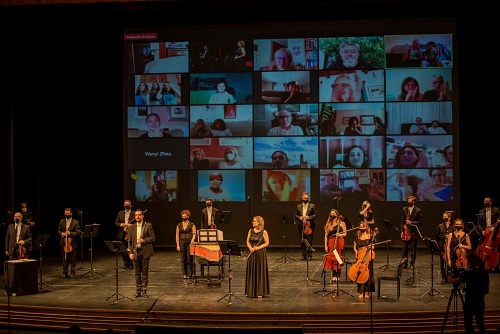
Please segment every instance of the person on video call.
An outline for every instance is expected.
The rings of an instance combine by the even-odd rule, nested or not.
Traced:
[[[274,63],[272,67],[271,65],[271,70],[275,70],[279,71],[286,70],[295,70],[295,67],[293,65],[293,59],[291,51],[287,48],[283,47],[275,51],[274,56]]]
[[[351,116],[348,121],[348,125],[344,131],[344,135],[347,136],[352,136],[363,135],[361,126],[359,125],[359,121],[357,117],[355,116]]]
[[[211,104],[232,104],[236,103],[236,99],[233,95],[226,91],[226,85],[225,81],[220,81],[217,85],[217,91],[210,98],[208,103]]]
[[[221,185],[223,181],[223,177],[221,173],[217,172],[212,172],[209,176],[209,180],[210,186],[205,186],[199,189],[198,196],[198,200],[200,201],[204,200],[209,197],[214,201],[231,201],[231,197],[229,193],[221,188]]]
[[[209,229],[213,228],[213,229],[217,228],[217,226],[215,222],[215,216],[216,214],[219,210],[212,205],[212,200],[209,196],[205,200],[206,207],[201,211],[201,229]]]
[[[210,132],[210,137],[224,137],[233,136],[233,135],[230,129],[226,127],[224,120],[220,119],[216,119],[213,124],[212,130]]]
[[[287,168],[288,166],[289,161],[288,157],[286,153],[282,151],[274,151],[271,158],[272,162],[272,168],[275,169],[280,169]]]
[[[205,157],[205,153],[203,149],[201,148],[194,148],[191,152],[192,161],[192,165],[193,169],[208,169],[209,167],[209,160]]]
[[[148,130],[146,133],[142,134],[139,138],[170,138],[174,137],[170,134],[163,131],[165,130],[161,127],[161,122],[160,117],[158,114],[152,113],[146,117],[146,123]]]
[[[359,60],[359,54],[360,45],[349,41],[345,41],[347,42],[342,43],[339,50],[339,52],[342,62],[335,62],[328,67],[327,70],[334,69],[370,69],[374,67],[370,64]]]
[[[140,82],[136,90],[135,97],[135,105],[138,106],[144,106],[150,104],[149,95],[149,88],[147,83],[143,82]]]
[[[359,145],[352,145],[346,149],[343,160],[342,165],[338,164],[333,167],[336,168],[369,168],[368,160],[369,160],[367,153],[363,147]]]
[[[266,201],[293,201],[299,199],[300,193],[298,193],[298,189],[292,187],[292,182],[289,176],[285,173],[281,171],[267,171],[266,187],[267,191],[264,191],[263,200]]]
[[[237,149],[234,147],[227,147],[224,152],[223,160],[220,161],[218,165],[218,169],[244,169],[248,168],[248,167],[247,163],[243,160],[239,158],[239,154]]]
[[[416,123],[411,125],[409,130],[409,134],[413,135],[422,134],[430,134],[426,125],[422,123],[422,118],[420,117],[416,117],[415,122]]]
[[[342,196],[343,192],[341,188],[337,185],[336,176],[335,174],[331,174],[329,175],[325,175],[324,180],[324,184],[321,186],[320,191],[320,197],[321,201],[327,201],[331,200],[331,201],[335,200],[340,196]]]
[[[353,78],[352,76],[346,73],[343,73],[337,76],[332,85],[332,92],[330,102],[363,102],[362,88],[363,90],[363,84],[358,75],[356,71]]]
[[[424,167],[428,167],[428,162],[427,155],[425,151],[420,151],[413,145],[405,145],[398,150],[394,158],[393,168],[407,168]]]
[[[421,67],[442,67],[444,66],[440,59],[439,60],[440,53],[436,48],[436,43],[432,41],[429,41],[426,45],[426,50],[422,52],[422,56]]]
[[[244,71],[246,68],[246,56],[245,43],[242,39],[237,42],[237,49],[235,50],[234,63],[236,72],[237,71]]]
[[[158,99],[160,100],[162,105],[175,105],[179,104],[181,94],[180,90],[179,90],[168,81],[167,81],[165,82],[164,82],[160,91],[157,95]]]
[[[423,101],[424,96],[423,95],[419,90],[419,85],[418,80],[412,77],[407,77],[402,81],[401,86],[401,93],[397,96],[396,101]]]
[[[452,93],[449,87],[448,81],[445,81],[443,75],[434,75],[431,82],[432,84],[432,89],[425,92],[424,95],[424,101],[452,101]]]
[[[429,134],[447,134],[445,130],[441,127],[438,120],[433,120],[430,127],[428,129]]]
[[[197,120],[194,127],[190,132],[190,137],[201,138],[210,136],[210,131],[207,127],[203,119],[197,119]]]
[[[303,192],[301,198],[302,202],[296,206],[295,218],[300,221],[298,227],[299,237],[301,241],[302,258],[301,260],[312,260],[312,251],[313,239],[315,228],[315,220],[318,216],[315,205],[309,201],[309,196],[308,192]],[[308,246],[304,240],[308,241],[309,245]]]
[[[278,120],[280,125],[270,129],[267,135],[270,136],[287,136],[300,135],[304,135],[303,129],[299,126],[291,125],[292,119],[292,115],[290,111],[284,109],[284,110],[279,111]]]
[[[292,104],[307,103],[307,99],[306,98],[301,92],[300,86],[294,81],[289,81],[286,86],[287,88],[287,92],[283,93],[281,96],[280,103],[288,103]]]

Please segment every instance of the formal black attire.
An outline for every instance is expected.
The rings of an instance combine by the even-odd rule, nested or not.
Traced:
[[[148,280],[150,257],[154,255],[153,244],[156,240],[153,228],[151,223],[145,222],[143,220],[139,233],[137,230],[137,222],[129,226],[129,230],[130,236],[128,244],[129,255],[134,253],[134,268],[136,288],[136,296],[147,296]],[[137,243],[140,236],[144,241],[141,243]]]
[[[364,283],[357,283],[357,290],[359,294],[362,294],[375,291],[375,283],[373,271],[373,258],[371,258],[370,245],[375,242],[375,237],[367,239],[358,239],[357,233],[354,237],[356,244],[356,248],[358,252],[358,257],[362,255],[359,252],[361,248],[365,247],[366,254],[366,258],[357,259],[357,261],[363,261],[368,263],[368,267],[369,273],[368,280]]]
[[[405,206],[402,211],[401,222],[401,231],[403,231],[406,220],[408,219],[411,221],[411,225],[408,225],[411,236],[410,240],[403,240],[403,248],[402,259],[406,258],[410,260],[410,266],[414,266],[416,258],[416,253],[418,240],[420,236],[417,229],[422,223],[422,210],[414,205],[410,215],[410,206]],[[408,257],[409,250],[411,253],[411,257]]]
[[[485,231],[487,227],[491,225],[496,223],[499,218],[500,220],[500,209],[497,207],[486,207],[484,208],[479,210],[478,215],[478,228],[481,232]],[[489,213],[487,212],[490,211]]]
[[[29,255],[29,251],[31,248],[32,239],[31,230],[29,226],[20,222],[18,223],[14,223],[9,225],[7,229],[5,241],[5,248],[9,253],[9,260],[14,260],[18,259],[18,249],[20,246],[18,243],[19,240],[24,240],[24,247],[26,247],[26,255],[30,256]],[[17,237],[19,233],[19,238]]]
[[[80,222],[72,218],[68,220],[64,218],[60,220],[59,227],[57,232],[60,237],[60,243],[62,256],[63,266],[63,277],[69,277],[68,272],[68,260],[71,264],[71,277],[74,277],[76,270],[76,258],[78,243],[77,238],[79,238],[81,234]],[[72,249],[70,252],[65,252],[65,246],[67,241],[70,244]],[[68,237],[62,235],[65,231],[70,231]]]
[[[269,295],[270,289],[268,265],[266,248],[262,248],[251,253],[247,258],[246,272],[245,289],[245,295],[248,297],[256,297]],[[263,244],[264,242],[263,230],[256,233],[253,228],[250,231],[250,243],[252,247],[257,247]]]
[[[130,227],[124,227],[120,224],[127,223],[131,223],[134,219],[134,215],[131,210],[123,210],[119,211],[115,220],[115,225],[117,228],[117,239],[122,242],[126,249],[128,246],[128,240],[127,238],[129,234],[127,229]],[[127,253],[121,253],[122,258],[124,266],[124,269],[133,269],[133,263],[130,259]]]
[[[301,203],[297,205],[295,216],[300,222],[298,226],[299,237],[301,241],[302,259],[305,260],[308,258],[311,259],[312,255],[312,250],[310,249],[308,250],[306,245],[303,240],[306,239],[309,243],[312,248],[313,244],[313,239],[315,228],[315,220],[318,216],[317,214],[315,205],[310,202],[305,203]],[[300,216],[308,216],[309,218],[310,227],[313,233],[308,234],[304,234],[304,222],[300,221]]]
[[[487,288],[489,285],[489,275],[487,271],[479,268],[467,268],[460,276],[460,282],[465,285],[465,295],[463,307],[464,315],[464,325],[466,334],[475,333],[473,326],[473,319],[474,317],[480,333],[486,334],[487,332],[484,322],[485,300],[485,295],[487,292]]]
[[[211,225],[215,223],[215,215],[219,210],[211,205],[211,214],[209,214],[209,208],[207,207],[203,208],[201,214],[201,229],[207,229],[211,228]]]
[[[453,224],[451,220],[447,228],[446,223],[441,223],[437,226],[436,237],[436,241],[439,247],[440,253],[439,255],[440,259],[440,267],[442,279],[442,282],[448,282],[447,275],[447,269],[446,248],[446,244],[448,237],[449,233],[454,233],[454,228]]]
[[[190,245],[192,241],[193,237],[193,228],[195,224],[189,221],[187,226],[184,230],[183,223],[184,222],[178,223],[177,227],[179,231],[179,241],[180,253],[181,265],[183,276],[191,277],[193,272],[193,258],[194,256],[190,254]]]

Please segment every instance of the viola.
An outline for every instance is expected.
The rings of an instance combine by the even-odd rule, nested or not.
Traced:
[[[130,237],[129,227],[129,223],[127,222],[124,227],[124,239],[128,241]]]
[[[401,233],[401,239],[405,241],[407,241],[411,240],[412,237],[410,229],[408,226],[409,225],[405,223],[403,226],[403,229]],[[408,219],[410,218],[410,214],[408,214]]]
[[[66,233],[66,235],[64,239],[64,252],[67,253],[72,252],[73,249],[71,244],[72,242],[72,238],[69,237],[69,230],[67,230]]]
[[[485,233],[483,244],[476,248],[476,254],[483,260],[486,269],[491,269],[496,267],[499,263],[500,258],[498,252],[498,246],[500,243],[500,235],[498,231],[499,224],[497,223],[486,228]]]
[[[27,250],[24,244],[18,244],[17,253],[17,259],[28,259]]]
[[[311,235],[312,233],[311,222],[309,220],[305,219],[303,221],[303,234],[306,235]]]

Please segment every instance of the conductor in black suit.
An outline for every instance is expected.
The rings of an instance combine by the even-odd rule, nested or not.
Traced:
[[[401,222],[401,231],[408,230],[408,240],[403,239],[403,250],[402,259],[408,259],[408,255],[409,249],[411,253],[410,262],[410,268],[414,269],[413,268],[415,263],[417,246],[419,235],[418,230],[418,226],[422,225],[422,210],[415,205],[417,198],[414,196],[409,196],[407,199],[407,206],[403,207],[402,211]],[[405,264],[404,269],[408,266]]]
[[[315,220],[318,216],[317,214],[315,205],[309,202],[309,195],[307,192],[303,192],[301,197],[302,203],[298,204],[296,211],[295,216],[300,222],[298,225],[298,230],[301,243],[302,256],[302,260],[312,260],[312,253],[313,237],[315,229]],[[307,240],[310,246],[309,250],[304,240]],[[307,231],[310,227],[311,230],[310,233],[306,233],[305,228]]]
[[[22,223],[23,217],[19,211],[14,214],[14,223],[9,225],[7,229],[5,243],[5,255],[9,257],[9,260],[14,260],[18,259],[18,247],[26,247],[25,251],[27,252],[31,247],[32,238],[30,226]]]
[[[63,264],[63,274],[62,278],[74,278],[76,271],[76,250],[78,246],[77,238],[81,236],[81,231],[80,222],[72,218],[72,209],[67,207],[64,211],[65,218],[61,219],[59,225],[57,233],[60,237],[60,242]],[[72,274],[68,275],[68,260],[71,261],[71,273]],[[72,249],[67,253],[68,248]],[[67,244],[67,248],[65,247]]]
[[[207,197],[205,201],[206,202],[206,206],[203,210],[202,208],[201,217],[201,229],[218,228],[215,224],[215,215],[219,210],[216,208],[212,206],[212,199],[208,197]]]
[[[117,237],[124,245],[126,249],[128,246],[128,239],[129,233],[128,229],[131,223],[134,219],[134,215],[131,209],[132,205],[130,200],[124,200],[124,210],[119,211],[115,220],[115,225],[117,228]],[[133,270],[133,263],[130,259],[127,253],[121,253],[124,266],[123,269]]]
[[[135,223],[129,226],[130,235],[128,244],[129,258],[134,262],[134,268],[136,288],[136,292],[135,297],[142,297],[147,298],[148,278],[150,258],[154,253],[153,244],[156,240],[152,224],[144,221],[144,211],[140,209],[136,209],[134,215],[135,219]]]

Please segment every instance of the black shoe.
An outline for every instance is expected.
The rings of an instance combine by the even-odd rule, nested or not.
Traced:
[[[62,274],[64,275],[60,278],[65,279],[70,277],[70,276],[66,274]]]
[[[138,298],[136,297],[141,297],[141,292],[136,292],[135,297]]]
[[[142,297],[147,298],[148,298],[147,292],[145,291],[142,292]]]

